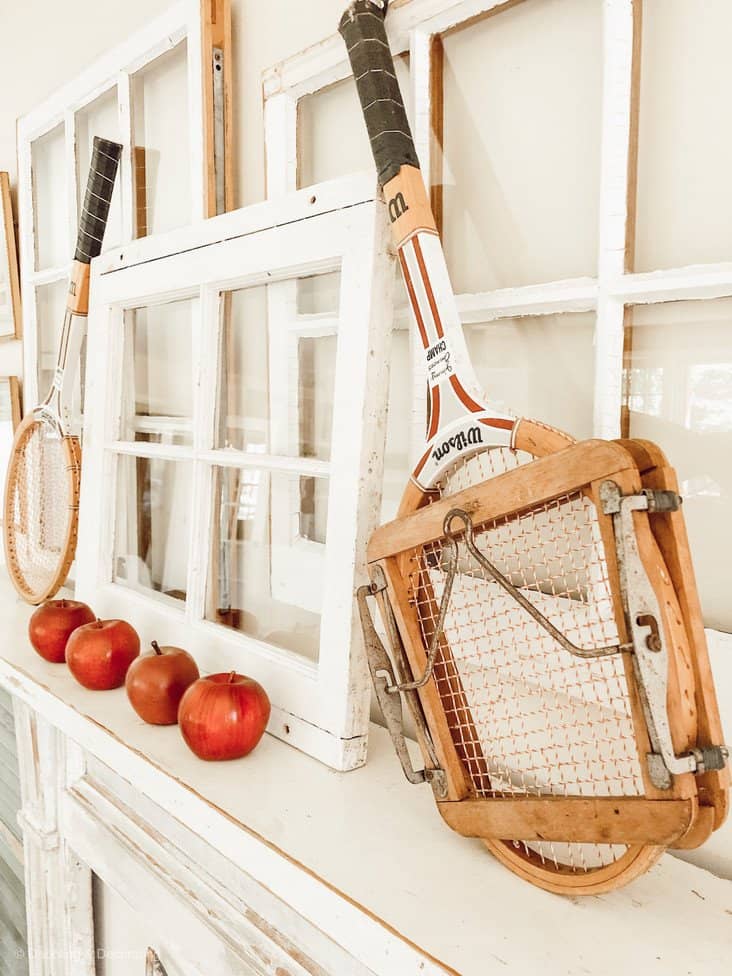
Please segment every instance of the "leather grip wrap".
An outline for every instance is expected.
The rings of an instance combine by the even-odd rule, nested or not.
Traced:
[[[118,143],[95,137],[82,214],[80,220],[77,242],[74,260],[88,265],[101,251],[108,215],[122,148]]]
[[[398,174],[401,167],[407,165],[418,168],[419,164],[386,34],[384,20],[387,4],[381,0],[355,0],[344,13],[339,26],[339,31],[345,42],[356,83],[380,183],[382,187]]]

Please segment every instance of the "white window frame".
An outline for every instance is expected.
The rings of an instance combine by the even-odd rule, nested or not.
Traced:
[[[208,23],[201,0],[178,0],[169,9],[94,62],[83,72],[18,121],[17,134],[18,160],[18,197],[21,276],[24,347],[24,402],[27,410],[38,402],[37,366],[39,351],[36,293],[37,287],[67,280],[77,234],[79,189],[76,161],[76,113],[116,87],[120,138],[123,145],[119,176],[122,208],[122,244],[134,240],[135,234],[134,160],[134,117],[132,91],[132,76],[187,39],[189,144],[188,149],[191,165],[190,220],[194,222],[206,217],[204,188],[208,180],[206,159],[203,99],[204,70],[201,41]],[[63,124],[65,145],[64,202],[68,263],[35,271],[35,231],[33,189],[32,144]]]
[[[188,648],[196,656],[203,671],[240,670],[262,681],[274,705],[268,731],[337,769],[351,769],[365,761],[370,691],[352,592],[365,577],[365,544],[378,519],[384,443],[394,265],[383,202],[375,199],[374,179],[362,175],[322,185],[316,195],[310,190],[218,217],[194,227],[137,241],[104,254],[93,264],[92,285],[95,301],[90,315],[84,441],[85,450],[77,557],[77,596],[91,603],[99,616],[120,616],[131,621],[146,642],[153,638]],[[215,405],[221,327],[221,291],[333,270],[341,271],[331,461],[214,450]],[[327,546],[320,546],[324,568],[320,650],[318,664],[204,619],[206,603],[206,565],[211,544],[212,465],[258,468],[326,475],[330,478]],[[181,607],[113,581],[116,463],[125,455],[193,461],[192,528],[188,542],[187,601]],[[120,441],[124,309],[197,294],[200,313],[194,323],[193,446]],[[299,328],[317,330],[325,327],[319,316],[300,316]],[[285,319],[270,326],[287,332],[293,324]]]
[[[546,316],[575,312],[596,311],[593,430],[596,437],[620,437],[626,312],[635,305],[732,297],[732,262],[703,264],[638,273],[625,270],[633,251],[637,119],[639,99],[640,0],[603,0],[603,84],[601,118],[601,160],[597,275],[456,296],[463,323],[485,323],[518,316]],[[268,194],[273,198],[297,186],[298,136],[298,101],[350,76],[351,70],[340,35],[335,34],[320,43],[274,66],[263,74],[266,134]],[[436,38],[483,15],[501,11],[507,0],[406,0],[391,5],[386,28],[394,55],[409,52],[414,139],[427,186],[431,186],[430,173],[440,164],[432,134],[433,44]],[[424,438],[425,407],[422,359],[413,344],[413,404],[410,438],[413,457],[417,457]],[[712,631],[716,644],[724,637]]]

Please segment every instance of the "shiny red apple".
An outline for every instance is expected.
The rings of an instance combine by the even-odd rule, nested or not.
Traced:
[[[66,659],[69,669],[80,684],[91,690],[107,690],[119,687],[124,683],[126,674],[133,660],[138,657],[140,648],[139,636],[130,624],[123,620],[111,619],[107,620],[97,620],[80,627],[72,633],[66,648]]]
[[[64,663],[67,641],[73,631],[95,619],[95,615],[89,606],[82,602],[64,599],[48,601],[35,610],[29,621],[28,631],[30,642],[38,654],[46,660],[53,663]]]
[[[145,722],[155,725],[171,725],[177,723],[178,710],[181,699],[188,687],[199,678],[199,669],[193,657],[184,649],[173,646],[160,647],[156,641],[152,641],[153,652],[139,657],[132,662],[126,675],[125,684],[128,697],[135,711]]]
[[[181,701],[178,718],[184,741],[198,757],[205,760],[226,760],[240,758],[251,752],[261,739],[269,719],[271,707],[267,693],[257,681],[234,672],[214,674],[201,678],[189,687]]]

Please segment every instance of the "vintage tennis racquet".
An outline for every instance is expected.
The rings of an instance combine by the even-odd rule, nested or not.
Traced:
[[[45,399],[23,420],[16,433],[6,479],[4,522],[4,540],[8,570],[18,592],[27,603],[37,604],[53,596],[63,584],[73,561],[76,548],[81,461],[80,439],[72,430],[71,402],[88,312],[90,261],[100,253],[121,152],[119,144],[95,137],[92,157],[79,229],[53,383]]]
[[[481,837],[505,865],[535,884],[558,892],[595,893],[621,885],[648,868],[669,845],[692,846],[702,842],[723,817],[726,772],[701,799],[696,776],[723,768],[727,751],[698,718],[717,709],[709,682],[698,681],[692,638],[674,586],[648,521],[679,508],[674,490],[645,487],[633,453],[622,445],[595,441],[580,443],[542,423],[514,417],[486,401],[471,367],[436,226],[420,171],[384,27],[386,2],[355,0],[339,25],[349,54],[419,338],[424,348],[429,400],[426,446],[403,496],[397,519],[374,533],[367,552],[372,584],[359,590],[359,605],[372,678],[386,722],[409,780],[431,782],[442,816],[459,833]],[[424,771],[414,771],[402,733],[402,694],[412,711],[425,761]],[[374,628],[367,596],[377,594],[392,653],[388,654]]]

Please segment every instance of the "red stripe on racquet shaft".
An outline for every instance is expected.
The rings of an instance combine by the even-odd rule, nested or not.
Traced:
[[[460,382],[460,380],[454,374],[449,377],[449,381],[456,395],[460,401],[470,412],[482,412],[486,409],[469,395]]]
[[[487,426],[498,429],[513,430],[516,424],[515,420],[500,418],[480,418],[480,422]]]
[[[430,414],[427,435],[428,442],[436,435],[439,425],[440,409],[440,390],[439,385],[429,388],[430,404]]]
[[[428,347],[428,339],[423,319],[406,260],[403,249],[400,249],[398,253],[401,266],[411,305],[414,312],[423,346],[426,350]]]
[[[463,404],[472,412],[485,412],[486,408],[473,399],[466,391],[456,376],[452,375],[450,378],[450,382],[456,395]],[[481,418],[481,422],[489,426],[502,429],[512,429],[515,423],[513,419],[495,418]]]
[[[413,245],[424,288],[427,296],[435,327],[436,333],[438,338],[443,338],[444,332],[431,284],[427,271],[421,246],[418,235],[413,238]]]

